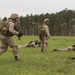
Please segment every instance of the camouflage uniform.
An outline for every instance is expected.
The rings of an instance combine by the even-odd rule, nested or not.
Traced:
[[[18,45],[18,48],[22,48],[33,47],[35,48],[39,46],[38,43],[38,41],[36,39],[35,41],[31,41],[27,43],[29,44],[22,45]]]
[[[14,55],[15,60],[18,60],[18,48],[17,48],[17,45],[14,43],[14,40],[11,38],[11,35],[13,36],[13,35],[18,35],[20,33],[14,30],[14,26],[16,21],[17,22],[18,21],[18,15],[15,13],[12,14],[10,18],[10,21],[8,22],[8,29],[9,29],[9,31],[8,34],[5,35],[1,33],[1,35],[0,35],[1,45],[0,45],[0,55],[7,51],[8,46],[10,46],[11,47]],[[8,35],[8,34],[11,34],[11,35]],[[13,20],[13,19],[15,19]]]
[[[63,48],[56,48],[52,50],[57,51],[75,51],[75,45],[73,45],[66,48],[61,49]]]
[[[49,19],[45,19],[44,21],[43,28],[45,31],[45,35],[41,41],[42,41],[41,52],[45,51],[43,50],[48,51],[48,39],[50,38],[49,27],[48,28]]]

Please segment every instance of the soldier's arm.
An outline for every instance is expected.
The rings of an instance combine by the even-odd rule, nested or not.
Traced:
[[[50,38],[50,35],[48,26],[45,26],[44,28],[48,38]]]
[[[9,25],[9,32],[13,33],[11,34],[18,35],[19,33],[19,32],[14,30],[14,23],[10,22]]]

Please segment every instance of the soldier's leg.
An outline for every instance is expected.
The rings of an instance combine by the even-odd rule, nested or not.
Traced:
[[[29,45],[27,44],[25,45],[18,45],[18,48],[25,48]]]
[[[44,50],[45,45],[44,47],[45,44],[44,41],[42,41],[41,48],[41,52],[45,51]]]
[[[6,43],[2,40],[1,39],[0,48],[0,55],[1,55],[5,52],[6,52],[8,47],[7,43]]]
[[[48,40],[45,40],[45,51],[48,51]]]
[[[7,38],[8,44],[12,49],[14,56],[15,60],[18,60],[18,47],[15,43],[12,38],[9,38],[8,40]]]
[[[12,50],[14,55],[15,60],[18,60],[18,49],[17,45],[13,45],[15,46],[12,46]]]
[[[55,48],[54,51],[69,51],[71,49],[65,48],[61,49],[63,48]]]

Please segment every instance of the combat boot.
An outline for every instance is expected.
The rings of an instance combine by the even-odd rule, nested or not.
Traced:
[[[75,57],[73,56],[71,56],[70,59],[75,60]]]
[[[15,60],[18,61],[18,56],[15,56]]]
[[[41,52],[44,52],[44,50],[41,50]]]

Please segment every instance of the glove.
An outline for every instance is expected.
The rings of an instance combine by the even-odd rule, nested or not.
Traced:
[[[19,32],[18,37],[22,37],[23,33],[21,32]]]

